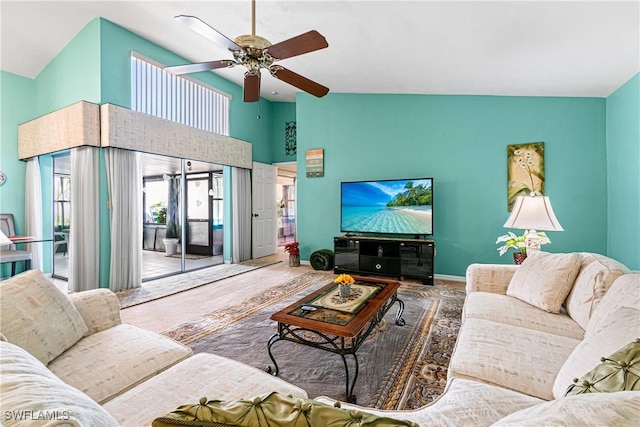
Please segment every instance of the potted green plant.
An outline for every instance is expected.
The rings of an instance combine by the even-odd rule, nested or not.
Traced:
[[[162,224],[166,223],[166,219],[167,209],[166,207],[162,207],[158,208],[152,206],[152,211],[154,215],[154,222],[156,222]]]
[[[515,264],[521,264],[527,257],[525,240],[529,231],[525,230],[523,234],[519,236],[511,232],[510,232],[497,238],[496,243],[504,243],[502,247],[497,248],[501,257],[503,255],[510,249],[514,249],[515,251],[513,255]],[[541,240],[540,244],[546,244],[551,242],[544,232],[536,232]]]

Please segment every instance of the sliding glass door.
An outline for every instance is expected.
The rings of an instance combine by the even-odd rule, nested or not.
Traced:
[[[178,273],[182,271],[180,254],[178,250],[179,238],[175,221],[180,211],[179,194],[175,194],[175,188],[180,186],[179,161],[178,164],[178,174],[176,174],[175,165],[157,163],[155,167],[164,168],[164,173],[160,170],[156,169],[152,175],[143,176],[143,268],[142,279],[146,280]],[[142,161],[153,162],[153,159],[146,158]]]
[[[204,266],[221,264],[223,260],[223,224],[223,202],[222,171],[218,170],[199,174],[188,174],[186,179],[187,183],[186,188],[186,247],[185,260],[186,270],[198,269]]]
[[[218,165],[154,155],[143,154],[143,209],[144,213],[143,242],[143,281],[223,263],[223,248],[222,167]]]
[[[209,182],[210,174],[192,174],[187,177],[187,189],[186,193],[187,205],[187,222],[186,245],[186,253],[190,254],[210,256],[212,254],[211,247],[212,230],[210,226],[211,220],[211,205],[208,201],[209,197],[208,193],[210,185]]]
[[[69,237],[71,230],[70,218],[71,214],[71,188],[70,184],[71,180],[70,154],[53,157],[53,226],[54,232],[53,255],[53,267],[52,276],[61,279],[68,280],[69,254]]]

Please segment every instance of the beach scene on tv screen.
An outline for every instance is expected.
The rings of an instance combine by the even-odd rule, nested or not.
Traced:
[[[400,234],[433,234],[432,224],[432,179],[427,179],[409,180],[353,182],[342,183],[342,219],[341,230],[349,232],[387,233]]]

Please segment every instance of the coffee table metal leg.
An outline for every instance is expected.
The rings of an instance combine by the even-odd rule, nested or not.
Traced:
[[[280,334],[276,333],[269,339],[268,344],[268,352],[269,356],[273,363],[275,369],[276,370],[272,369],[271,365],[267,366],[265,370],[266,372],[273,375],[273,376],[277,376],[279,372],[279,369],[271,350],[272,345],[278,341],[280,340]]]
[[[356,404],[356,397],[353,393],[356,381],[358,377],[359,367],[357,356],[355,353],[348,353],[353,356],[355,364],[355,371],[353,379],[350,383],[349,378],[349,369],[348,364],[346,359],[346,355],[341,355],[345,367],[346,379],[346,399],[348,403]]]
[[[359,372],[359,364],[357,356],[355,352],[343,352],[338,345],[326,335],[315,331],[305,330],[305,331],[313,333],[325,339],[327,344],[329,344],[335,348],[333,352],[341,356],[345,368],[346,384],[346,399],[348,403],[356,403],[356,397],[353,393]],[[273,335],[268,342],[268,353],[270,358],[273,363],[273,367],[270,365],[265,368],[266,372],[274,376],[279,375],[279,368],[271,350],[272,346],[277,342],[282,340],[280,332]],[[298,339],[292,339],[286,338],[284,340],[296,342],[312,346],[318,348],[323,348],[311,342],[303,340],[298,337]],[[346,356],[348,355],[353,356],[354,362],[354,366],[353,379],[350,378],[350,371]],[[282,328],[281,324],[278,328]],[[293,336],[297,336],[295,333]]]
[[[396,315],[395,320],[396,325],[400,326],[404,326],[406,323],[402,316],[404,309],[404,305],[403,301],[398,298],[396,298],[397,303],[398,301],[399,306],[398,311]]]

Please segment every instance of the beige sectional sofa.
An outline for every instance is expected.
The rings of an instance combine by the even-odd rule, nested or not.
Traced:
[[[434,403],[414,411],[380,411],[342,403],[342,407],[410,421],[425,426],[552,425],[637,425],[640,418],[640,390],[564,396],[573,379],[581,377],[607,357],[640,336],[640,276],[612,259],[596,254],[541,254],[530,256],[521,266],[475,264],[468,267],[463,322],[449,368],[449,380],[444,394]],[[162,336],[120,322],[118,301],[109,290],[96,290],[65,296],[38,272],[28,272],[0,284],[0,330],[8,342],[0,342],[0,410],[3,425],[14,425],[19,417],[49,416],[69,425],[149,425],[153,419],[175,409],[179,405],[196,403],[201,396],[223,400],[246,398],[271,391],[306,398],[306,391],[241,363],[211,354],[192,355],[189,349]],[[331,404],[335,401],[322,396],[318,401]],[[26,424],[45,425],[37,420]]]
[[[189,348],[159,334],[121,323],[118,299],[110,290],[101,289],[66,295],[56,288],[40,271],[32,270],[0,283],[0,397],[0,413],[4,427],[14,425],[139,426],[150,425],[154,418],[174,410],[181,404],[193,402],[204,396],[228,400],[274,391],[301,397],[308,396],[304,390],[242,363],[211,354],[193,355]]]
[[[623,265],[605,256],[590,253],[558,254],[540,253],[529,257],[521,266],[474,264],[467,269],[466,285],[467,295],[463,309],[463,321],[449,367],[447,388],[444,394],[432,404],[415,411],[373,411],[377,414],[407,419],[425,426],[553,425],[582,426],[640,425],[640,391],[584,394],[564,397],[574,378],[581,378],[607,357],[640,337],[640,274],[631,272]],[[640,375],[639,354],[632,375]],[[328,404],[334,401],[324,397],[317,399]],[[344,408],[358,408],[354,405],[343,404]],[[640,390],[640,381],[634,388]]]

